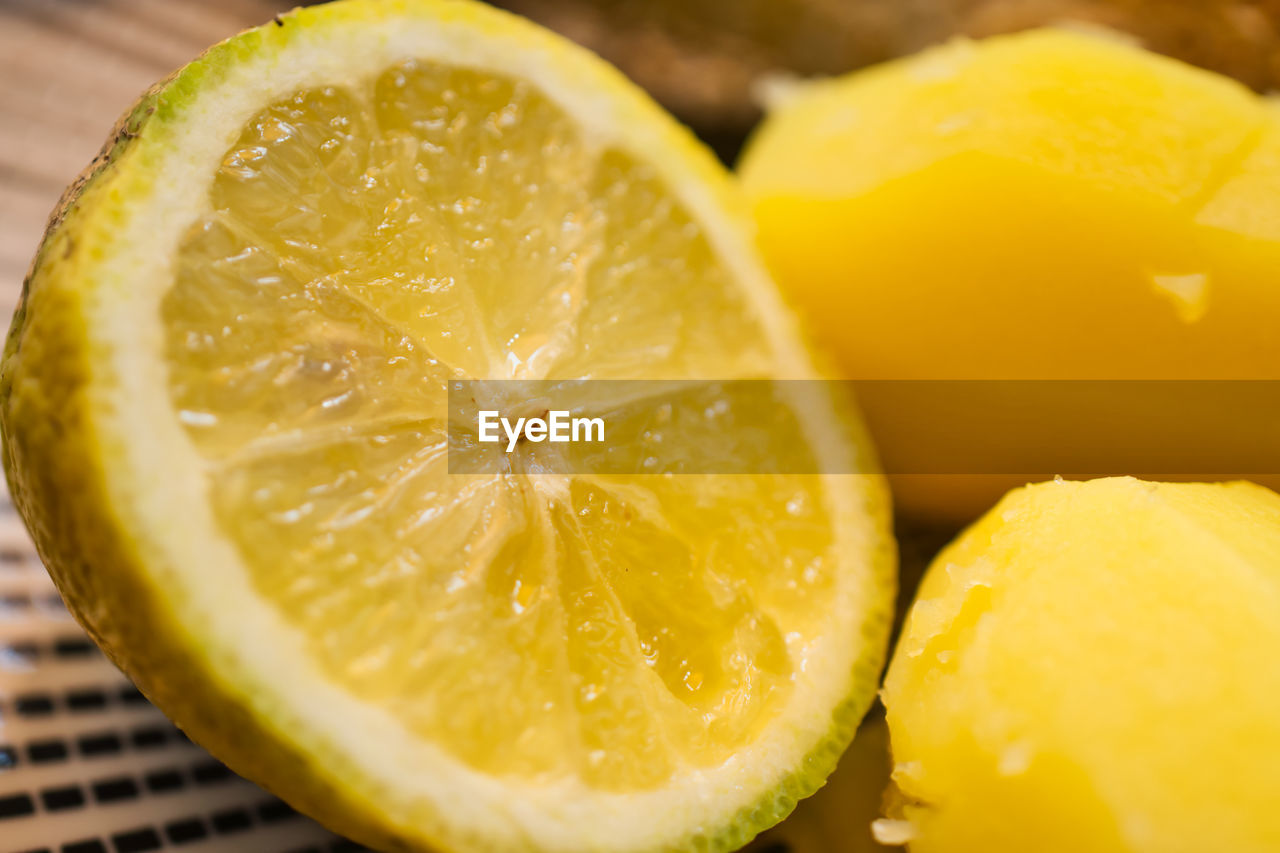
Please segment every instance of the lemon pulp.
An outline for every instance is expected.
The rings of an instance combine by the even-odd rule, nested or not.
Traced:
[[[833,586],[830,524],[819,477],[521,477],[447,474],[446,378],[673,378],[759,375],[770,362],[764,335],[698,225],[646,165],[586,137],[553,103],[525,83],[427,61],[390,66],[366,84],[305,89],[260,111],[227,153],[209,191],[208,211],[183,239],[163,311],[172,403],[207,467],[210,500],[223,531],[235,542],[258,593],[308,638],[310,652],[334,681],[484,773],[580,778],[597,788],[625,791],[657,787],[679,770],[719,764],[764,728],[790,694],[810,643],[824,634]]]

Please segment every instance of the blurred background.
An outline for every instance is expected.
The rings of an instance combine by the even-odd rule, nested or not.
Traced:
[[[63,611],[7,501],[0,508],[0,852],[133,853],[151,850],[308,851],[360,849],[326,833],[271,796],[236,778],[175,731],[97,653]],[[498,4],[534,19],[591,48],[621,68],[700,135],[730,165],[760,114],[760,95],[771,81],[838,73],[903,55],[961,34],[979,36],[1061,22],[1106,26],[1129,34],[1153,49],[1233,76],[1261,92],[1280,87],[1280,0],[501,0]],[[49,214],[65,186],[90,162],[118,116],[142,91],[213,43],[297,5],[273,0],[0,0],[0,316],[6,325]],[[877,849],[868,830],[888,773],[887,736],[877,708],[829,786],[751,848],[758,853],[860,853]],[[912,531],[903,539],[904,589],[909,587],[949,531]]]
[[[759,116],[758,95],[764,81],[779,77],[834,74],[902,55],[960,34],[979,36],[1064,21],[1092,23],[1131,33],[1153,49],[1232,75],[1262,92],[1280,86],[1280,52],[1274,48],[1280,27],[1280,0],[499,0],[498,4],[541,22],[592,48],[617,65],[702,136],[729,163]],[[208,45],[298,4],[271,0],[0,0],[0,312],[7,317],[47,216],[65,185],[89,162],[119,114],[149,85],[184,63]]]

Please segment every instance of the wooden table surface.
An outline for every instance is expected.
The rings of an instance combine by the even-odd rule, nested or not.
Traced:
[[[151,84],[187,62],[211,44],[298,4],[281,0],[0,0],[0,314],[6,327],[18,297],[25,272],[42,236],[46,221],[63,190],[94,157],[120,114]]]

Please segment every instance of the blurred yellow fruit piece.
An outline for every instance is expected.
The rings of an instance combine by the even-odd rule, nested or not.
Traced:
[[[1015,491],[938,556],[926,576],[889,670],[884,688],[900,802],[879,829],[909,841],[912,853],[1155,853],[1280,850],[1280,813],[1273,805],[1280,786],[1280,666],[1280,496],[1254,484],[1160,484],[1116,478],[1086,482],[1049,482]]]
[[[1280,337],[1273,332],[1280,302],[1273,272],[1280,267],[1280,111],[1233,81],[1095,34],[1043,30],[977,42],[960,42],[841,79],[804,86],[782,99],[750,146],[739,171],[754,205],[763,247],[778,280],[808,311],[812,323],[850,376],[859,379],[1272,379],[1280,377]],[[903,510],[953,519],[973,518],[1010,484],[997,478],[897,483]],[[912,415],[879,410],[869,401],[887,467],[918,452],[899,425]],[[1120,466],[1098,447],[1098,473]],[[1201,473],[1191,448],[1186,473]]]

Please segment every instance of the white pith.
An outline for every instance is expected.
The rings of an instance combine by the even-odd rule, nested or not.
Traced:
[[[129,200],[118,220],[93,224],[112,233],[101,256],[93,259],[85,308],[95,361],[90,391],[112,505],[125,527],[137,535],[154,584],[216,673],[234,673],[234,688],[276,732],[310,754],[330,757],[335,782],[375,804],[403,833],[454,844],[479,837],[492,849],[528,850],[653,849],[673,845],[701,830],[711,831],[776,787],[831,730],[831,711],[849,694],[854,661],[863,654],[863,619],[872,603],[870,556],[876,538],[864,507],[865,487],[854,477],[828,477],[828,504],[837,542],[834,552],[843,562],[830,632],[812,653],[791,701],[759,741],[720,766],[683,774],[660,790],[623,794],[602,793],[573,779],[528,781],[482,775],[407,731],[395,717],[361,702],[326,679],[307,655],[305,639],[256,595],[233,543],[221,533],[209,507],[202,463],[170,404],[160,303],[173,279],[169,265],[185,229],[206,211],[211,176],[248,119],[265,105],[304,87],[364,80],[405,59],[427,59],[488,70],[529,81],[578,120],[590,135],[652,162],[704,228],[749,295],[770,335],[780,377],[803,378],[815,375],[786,311],[755,259],[742,222],[731,221],[698,166],[672,145],[672,130],[654,122],[652,108],[637,96],[619,92],[595,63],[577,53],[566,58],[558,42],[495,16],[481,31],[470,19],[451,19],[448,6],[424,1],[418,14],[388,14],[351,26],[349,20],[323,20],[279,49],[245,58],[188,104],[155,145],[144,136],[130,155],[152,175],[146,194]],[[835,434],[832,412],[805,410],[806,428],[815,445],[831,453],[853,453]],[[855,461],[833,460],[835,470],[859,470]]]

